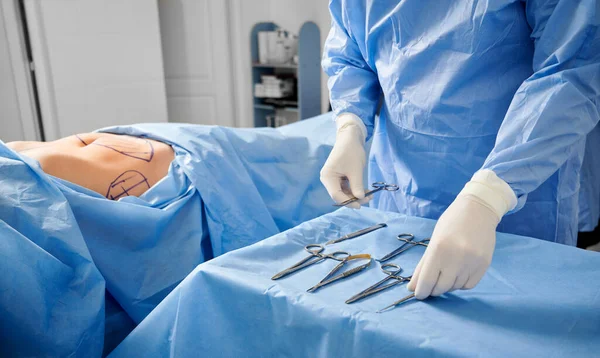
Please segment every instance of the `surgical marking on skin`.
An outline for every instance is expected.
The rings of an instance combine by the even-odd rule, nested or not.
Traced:
[[[110,149],[124,155],[132,158],[139,159],[150,163],[153,158],[154,154],[154,148],[151,142],[145,139],[141,138],[135,138],[144,141],[146,146],[147,146],[147,150],[140,151],[139,146],[133,145],[130,141],[119,139],[102,137],[97,140],[92,143],[92,144]]]
[[[74,136],[85,145],[87,146],[88,144],[80,137],[78,136],[80,135],[76,135]]]
[[[124,196],[129,196],[131,190],[141,185],[145,185],[147,190],[151,187],[146,177],[141,173],[135,170],[128,170],[120,175],[111,183],[105,196],[107,198],[111,200],[116,200]]]
[[[48,147],[48,143],[46,143],[46,144],[34,147],[27,148],[19,151],[16,152],[19,153],[25,152],[42,148],[44,148]]]

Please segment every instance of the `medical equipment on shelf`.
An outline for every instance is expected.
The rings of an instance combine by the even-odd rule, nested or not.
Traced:
[[[288,97],[293,95],[295,85],[294,84],[294,78],[280,78],[276,76],[270,75],[264,75],[260,77],[262,81],[261,83],[256,83],[254,89],[254,94],[256,98],[283,98]]]
[[[329,241],[324,245],[328,245],[338,243],[343,241],[352,239],[366,234],[372,232],[381,228],[387,227],[387,224],[383,223],[380,223],[375,225],[355,232],[344,236],[337,239],[334,239]]]
[[[342,251],[336,251],[330,254],[321,254],[324,250],[324,246],[319,244],[309,244],[304,248],[310,255],[288,268],[278,273],[271,278],[272,280],[276,280],[283,277],[314,264],[321,262],[326,259],[332,259],[338,261],[343,261],[347,258],[351,256],[348,252]]]
[[[371,185],[374,189],[369,191],[365,193],[365,197],[367,197],[373,195],[373,194],[382,190],[389,191],[396,191],[399,189],[398,185],[394,184],[389,184],[382,182],[376,182]],[[357,198],[352,198],[338,204],[334,204],[334,206],[344,206],[356,201],[361,200]]]
[[[427,247],[430,240],[429,238],[418,241],[414,241],[414,235],[409,233],[398,234],[397,239],[404,242],[399,248],[389,253],[382,258],[377,260],[377,261],[381,262],[385,262],[402,253],[418,245]]]
[[[406,296],[388,306],[384,308],[377,311],[377,313],[381,313],[387,310],[397,306],[415,297],[415,294],[413,293]]]
[[[344,302],[350,304],[377,293],[394,286],[405,282],[409,282],[412,276],[404,277],[399,275],[403,269],[400,266],[392,263],[389,263],[381,265],[381,269],[387,276],[387,277],[355,295]],[[390,280],[395,280],[394,282],[383,285]]]
[[[370,266],[372,260],[370,254],[358,254],[349,256],[344,259],[337,265],[318,283],[314,286],[308,289],[307,292],[314,292],[318,289],[329,284],[342,279],[349,277],[362,271]],[[343,272],[336,276],[332,276],[337,272],[350,261],[354,260],[368,260],[368,262],[356,267]]]
[[[294,56],[297,56],[298,42],[298,36],[291,34],[286,31],[280,29],[276,31],[259,31],[258,36],[259,62],[263,64],[283,64],[293,62]]]
[[[284,116],[275,115],[273,116],[266,116],[265,118],[267,123],[267,127],[271,127],[278,128],[288,124],[288,118]]]

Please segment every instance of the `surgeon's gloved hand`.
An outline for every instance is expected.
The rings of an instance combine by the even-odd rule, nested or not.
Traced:
[[[344,113],[339,115],[336,119],[337,130],[336,135],[336,140],[332,150],[320,173],[320,179],[331,197],[335,202],[340,203],[351,198],[356,197],[362,201],[352,203],[346,206],[357,209],[360,208],[360,204],[366,202],[363,181],[363,174],[366,163],[365,142],[367,131],[362,121],[355,115],[348,113]]]
[[[423,299],[429,296],[438,296],[450,291],[458,289],[472,289],[477,285],[485,273],[491,262],[495,246],[496,234],[496,228],[502,217],[516,206],[517,202],[516,196],[508,184],[501,179],[491,170],[481,170],[475,174],[471,180],[459,194],[455,200],[441,216],[436,225],[428,247],[417,267],[407,288],[415,293],[416,298]]]

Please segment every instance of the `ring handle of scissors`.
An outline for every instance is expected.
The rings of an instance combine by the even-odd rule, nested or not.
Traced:
[[[392,263],[386,263],[381,265],[381,270],[388,275],[393,276],[395,276],[401,273],[402,269],[399,265]],[[396,270],[390,270],[390,268],[394,268]]]
[[[324,246],[319,244],[307,244],[304,249],[311,254],[315,256],[319,256],[321,255],[320,253],[324,250]]]
[[[407,243],[412,241],[414,239],[414,235],[409,233],[402,233],[397,236],[397,240],[402,241]]]
[[[336,251],[332,253],[323,256],[339,261],[344,261],[351,257],[351,254],[347,252],[343,251]]]
[[[388,184],[384,182],[376,182],[372,184],[372,187],[376,189],[390,191],[395,191],[399,190],[399,186],[395,184]]]
[[[374,182],[371,186],[375,189],[365,192],[365,197],[371,196],[372,195],[377,192],[382,190],[391,191],[395,191],[399,190],[399,186],[395,184],[388,184],[384,182]],[[359,200],[358,198],[354,197],[340,203],[337,203],[332,206],[334,206],[338,207],[345,206],[351,203]]]

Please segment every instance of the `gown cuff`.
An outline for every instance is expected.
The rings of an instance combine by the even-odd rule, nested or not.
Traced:
[[[363,122],[359,117],[352,113],[346,112],[339,114],[335,120],[337,127],[337,131],[339,131],[350,126],[356,125],[360,130],[362,134],[362,142],[364,143],[366,139],[367,135],[367,129]]]
[[[514,209],[517,204],[517,197],[514,192],[508,184],[497,176],[492,170],[484,169],[475,173],[472,178],[465,186],[458,196],[463,196],[470,195],[475,197],[497,214],[499,220],[508,212]]]

